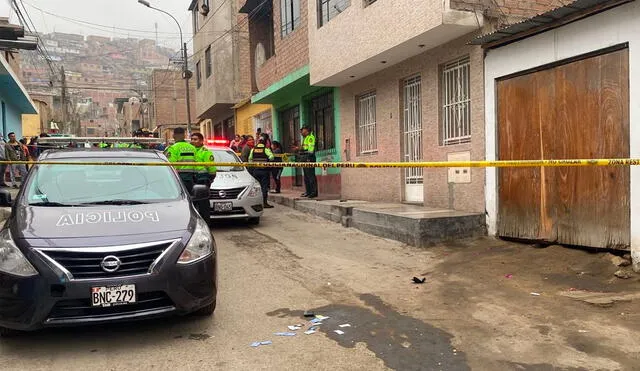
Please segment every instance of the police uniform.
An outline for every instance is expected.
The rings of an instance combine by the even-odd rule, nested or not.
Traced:
[[[206,185],[209,189],[215,178],[217,170],[215,166],[207,166],[195,165],[195,183],[197,184]],[[204,146],[196,147],[195,158],[195,163],[214,162],[214,157],[212,152]],[[210,220],[211,210],[209,199],[208,198],[203,200],[197,200],[196,205],[199,212],[203,219],[208,222]]]
[[[307,168],[303,168],[303,172],[305,187],[305,193],[301,196],[306,197],[318,197],[317,180],[315,172],[315,168]],[[301,153],[301,162],[316,162],[315,150],[316,140],[314,133],[309,133],[303,140],[302,148]]]
[[[254,169],[253,175],[259,182],[261,187],[263,198],[263,206],[270,209],[272,206],[268,204],[268,191],[271,172],[271,168],[259,167]],[[264,163],[274,160],[275,157],[270,149],[266,147],[263,141],[260,141],[251,151],[249,155],[249,162]]]
[[[184,141],[178,141],[165,150],[165,153],[169,161],[173,163],[182,162],[195,162],[196,148],[188,142]],[[178,173],[183,183],[191,195],[193,188],[195,181],[196,168],[195,165],[177,165],[179,166],[174,166]]]

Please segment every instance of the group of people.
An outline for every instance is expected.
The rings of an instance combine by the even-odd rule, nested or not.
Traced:
[[[283,149],[281,145],[278,141],[271,141],[268,134],[262,132],[258,129],[256,135],[257,139],[257,143],[253,136],[249,135],[242,136],[236,135],[235,139],[230,143],[230,147],[235,151],[239,153],[243,162],[267,163],[270,162],[282,162]],[[259,167],[249,167],[248,170],[256,179],[260,184],[262,189],[265,208],[271,208],[267,201],[271,178],[274,178],[275,188],[274,193],[281,193],[281,176],[283,169],[282,167],[271,167],[263,165]],[[305,126],[300,131],[303,138],[302,145],[291,147],[296,154],[299,162],[316,162],[315,149],[316,151],[316,139],[310,128]],[[315,168],[303,168],[305,191],[301,197],[314,198],[318,197],[317,179],[315,173]]]
[[[15,133],[13,132],[8,134],[8,142],[0,133],[0,161],[35,161],[44,149],[38,145],[38,136],[31,138],[29,142],[24,138],[18,140]],[[8,165],[4,164],[0,166],[0,174],[2,174],[2,179],[0,179],[0,186],[7,187],[6,180],[6,174],[8,170],[10,175],[11,187],[18,188],[16,177],[16,171],[23,181],[28,173],[28,165],[24,164],[14,164]],[[41,134],[42,137],[48,134]]]

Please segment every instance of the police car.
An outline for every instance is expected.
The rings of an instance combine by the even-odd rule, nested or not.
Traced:
[[[217,172],[216,177],[210,188],[211,220],[227,219],[246,220],[251,224],[258,225],[263,212],[263,203],[261,187],[255,178],[248,172],[247,168],[240,166],[235,167],[223,166],[217,166]],[[215,162],[222,163],[242,163],[241,159],[227,146],[228,140],[213,140],[209,139],[206,145],[213,153]]]
[[[13,205],[11,214],[0,233],[0,333],[6,335],[16,330],[33,330],[43,327],[88,324],[143,319],[196,312],[206,315],[212,314],[216,306],[217,278],[216,243],[207,225],[193,207],[192,200],[171,166],[155,166],[37,165],[30,171]],[[167,162],[166,157],[159,151],[78,149],[45,151],[38,160],[57,162]],[[209,193],[206,186],[195,186],[193,198],[207,198]]]

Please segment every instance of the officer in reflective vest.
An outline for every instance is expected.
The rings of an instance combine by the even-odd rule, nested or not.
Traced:
[[[303,143],[301,148],[297,148],[300,159],[300,162],[316,162],[315,150],[316,148],[316,137],[311,131],[309,127],[306,126],[301,129],[301,134],[303,138]],[[318,195],[317,180],[315,172],[315,168],[303,168],[303,173],[306,192],[301,197],[316,198]]]
[[[174,163],[179,162],[191,162],[195,163],[195,158],[196,148],[190,143],[185,140],[185,132],[184,128],[175,128],[173,132],[173,137],[176,142],[165,150],[165,154],[170,162]],[[177,170],[181,180],[191,195],[193,188],[195,181],[196,168],[195,165],[180,165],[173,167]]]
[[[205,185],[210,189],[212,184],[215,180],[217,169],[215,166],[204,166],[197,164],[199,163],[214,162],[214,158],[213,154],[204,144],[204,136],[200,133],[193,133],[191,136],[191,143],[196,149],[195,157],[196,165],[195,183]],[[200,214],[206,221],[210,221],[211,208],[208,197],[207,199],[197,201],[196,205]]]
[[[258,144],[252,149],[249,155],[249,162],[262,163],[266,163],[275,159],[275,157],[270,149],[265,147],[265,138],[261,136],[258,140]],[[273,206],[268,203],[268,191],[271,172],[271,169],[267,167],[259,167],[254,169],[253,174],[260,184],[263,197],[263,208],[273,208]]]

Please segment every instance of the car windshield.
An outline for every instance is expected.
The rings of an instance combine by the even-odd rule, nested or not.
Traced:
[[[182,190],[177,179],[170,168],[166,166],[133,166],[129,165],[119,166],[76,165],[37,165],[33,169],[26,188],[27,203],[31,205],[56,206],[91,204],[129,204],[163,202],[180,199]],[[144,158],[75,158],[63,160],[77,162],[91,161],[110,162],[150,162],[154,159]]]
[[[241,163],[241,160],[230,150],[217,150],[212,150],[214,157],[215,162],[234,163]],[[241,166],[234,167],[226,166],[216,166],[217,171],[227,172],[225,171],[242,171],[245,169]]]

